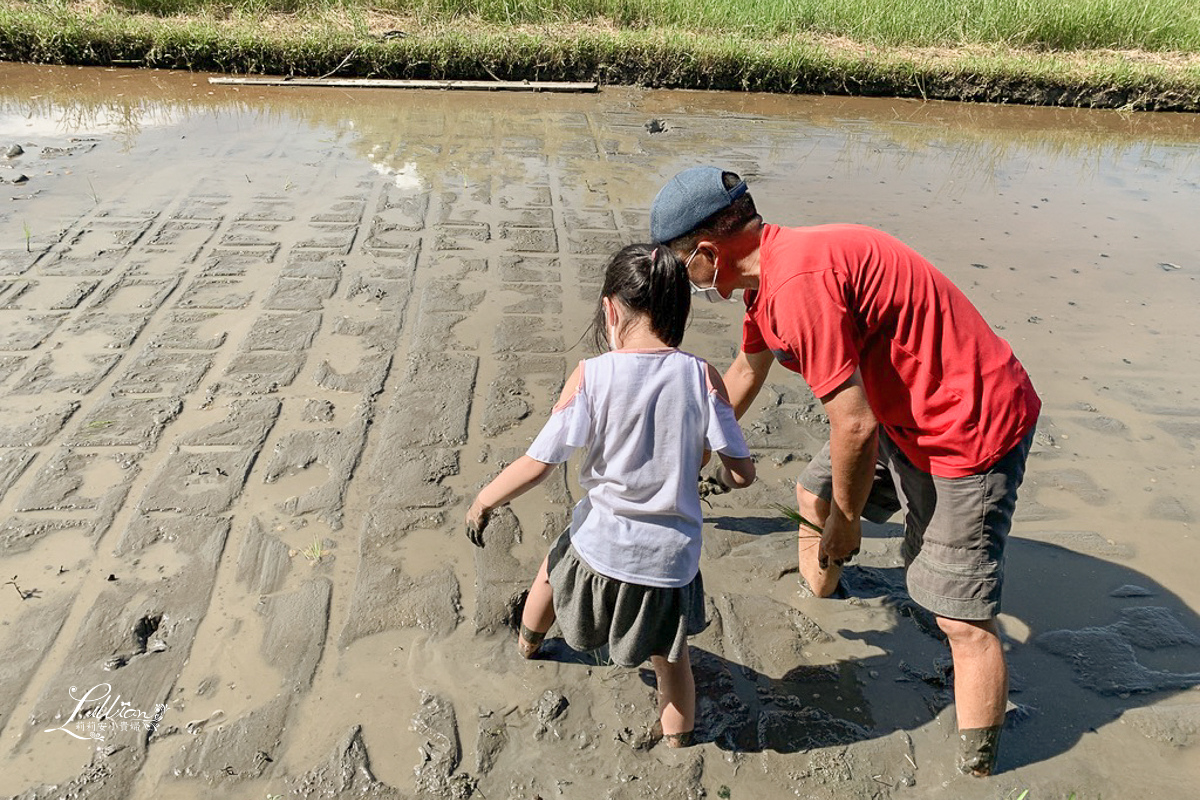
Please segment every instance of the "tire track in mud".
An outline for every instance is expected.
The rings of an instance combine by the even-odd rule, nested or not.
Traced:
[[[63,530],[38,516],[33,534],[12,537],[9,550],[91,523],[96,541],[111,526],[123,531],[111,555],[97,554],[82,589],[33,622],[48,634],[44,648],[27,644],[23,663],[43,662],[18,715],[36,722],[61,718],[67,689],[106,667],[113,683],[135,677],[134,707],[166,706],[169,716],[155,732],[120,731],[78,780],[80,789],[148,795],[174,781],[227,785],[287,777],[290,721],[309,719],[313,682],[338,680],[340,658],[360,641],[393,631],[422,631],[425,652],[463,627],[462,581],[474,583],[472,632],[506,644],[514,604],[550,540],[564,526],[572,499],[565,470],[549,484],[539,537],[529,535],[511,512],[496,521],[491,548],[437,564],[419,556],[456,531],[464,457],[497,470],[523,450],[505,443],[535,434],[569,367],[563,354],[589,315],[607,256],[645,222],[640,211],[618,217],[606,182],[585,165],[600,154],[619,159],[621,140],[601,140],[601,126],[589,115],[552,115],[491,133],[499,145],[460,169],[453,150],[473,146],[479,133],[448,139],[432,178],[405,185],[367,173],[345,181],[337,150],[325,150],[323,166],[300,173],[286,142],[233,141],[219,154],[227,173],[197,180],[158,212],[121,198],[86,218],[33,268],[38,278],[60,282],[64,298],[8,345],[70,347],[61,331],[103,351],[67,375],[46,357],[32,366],[12,361],[13,394],[102,396],[80,415],[79,403],[38,420],[46,451],[74,417],[82,421],[24,492],[17,514],[73,513]],[[598,747],[593,733],[539,713],[532,696],[529,711],[497,727],[500,708],[485,710],[477,729],[461,730],[455,702],[432,685],[414,695],[415,732],[441,731],[422,746],[441,755],[419,774],[416,789],[444,793],[484,777],[500,782],[521,777],[528,754],[495,743],[554,730]],[[632,730],[652,700],[633,673],[572,696],[615,727]],[[107,456],[126,476],[101,496],[80,495],[81,474]],[[372,424],[377,429],[364,466],[359,519],[346,519],[346,499]],[[6,481],[19,495],[41,459],[9,459]],[[338,545],[346,555],[345,523],[360,537],[353,567],[329,558]],[[234,183],[279,181],[275,166],[287,175],[283,191],[242,193]],[[461,745],[446,750],[438,741],[477,739],[474,771],[463,767]],[[702,758],[688,757],[690,794],[703,774]],[[561,773],[575,769],[573,753],[551,757]],[[610,766],[587,768],[600,781],[614,777]],[[481,169],[487,159],[500,162],[500,176]],[[551,683],[573,680],[568,664]],[[512,669],[490,658],[501,676]]]
[[[554,645],[557,659],[528,664],[515,658],[509,628],[516,603],[570,511],[573,479],[565,468],[528,500],[497,514],[486,549],[476,551],[460,535],[463,504],[484,480],[520,454],[537,433],[576,359],[610,253],[646,230],[646,208],[627,191],[649,168],[668,173],[681,156],[647,138],[642,113],[553,111],[517,116],[435,110],[401,117],[392,140],[364,160],[353,142],[241,130],[207,152],[223,170],[202,177],[167,163],[183,149],[158,152],[110,198],[68,222],[37,259],[0,252],[0,492],[0,554],[39,602],[22,603],[0,640],[9,657],[0,669],[1,760],[37,780],[66,773],[64,788],[30,789],[29,798],[74,791],[94,797],[359,793],[390,797],[612,790],[618,797],[697,796],[735,778],[768,793],[809,789],[814,797],[884,797],[915,780],[911,723],[872,723],[872,686],[901,680],[920,721],[938,716],[950,697],[944,669],[872,660],[873,671],[790,600],[794,543],[773,520],[732,510],[780,500],[780,478],[711,509],[705,559],[723,559],[709,580],[711,628],[691,642],[700,691],[702,746],[683,753],[640,749],[656,703],[647,675]],[[763,460],[790,469],[825,436],[819,406],[794,384],[768,385],[746,433]],[[909,649],[925,657],[932,627],[904,598],[891,546],[875,538],[848,583],[872,621],[911,631]],[[71,713],[70,690],[108,682],[135,708],[166,706],[159,727],[108,731],[100,750],[43,731]],[[729,162],[753,176],[790,123],[755,119],[754,133],[728,141]],[[705,354],[730,350],[728,313],[697,307],[686,347]],[[1038,479],[1086,498],[1096,490],[1062,468]],[[82,157],[101,158],[110,144],[102,140]]]
[[[76,535],[50,555],[72,567],[58,566],[60,579],[52,594],[56,618],[48,625],[19,625],[23,629],[50,634],[43,642],[40,661],[51,663],[70,655],[57,655],[52,646],[60,630],[62,642],[87,638],[84,628],[109,602],[94,599],[104,585],[96,575],[108,565],[72,561],[81,545],[95,551],[121,509],[145,458],[163,427],[178,413],[178,400],[165,394],[146,420],[136,407],[126,408],[126,419],[99,421],[124,399],[114,390],[109,392],[32,478],[31,484],[4,526],[7,553],[33,550],[46,538],[65,530]],[[8,427],[8,445],[39,444],[44,458],[54,437],[62,432],[82,402],[58,399],[95,389],[116,366],[177,285],[179,274],[168,274],[159,279],[140,272],[127,256],[159,217],[154,211],[121,213],[102,206],[86,214],[39,259],[29,274],[27,300],[36,303],[39,291],[74,283],[64,300],[50,302],[51,307],[67,307],[76,319],[61,328],[65,336],[52,342],[55,348],[76,343],[118,352],[87,360],[94,369],[80,376],[53,369],[52,353],[42,358],[9,393],[31,395],[67,410],[42,412],[42,405],[32,405],[32,421]],[[51,688],[45,688],[36,708],[27,711],[31,725],[52,717],[45,709]],[[67,668],[57,676],[40,677],[30,669],[27,686],[63,684]],[[151,287],[150,295],[124,301],[122,290]],[[54,699],[55,705],[69,709],[71,698],[64,688]],[[78,617],[89,604],[92,608],[83,621],[69,620],[67,614],[73,606]],[[34,728],[27,728],[18,739],[20,748]],[[90,519],[76,512],[99,511]],[[24,719],[27,714],[19,713],[5,719]],[[99,223],[100,234],[93,233],[92,223]],[[108,380],[108,386],[119,384],[120,378]],[[19,695],[13,692],[9,712]],[[82,582],[76,576],[86,569]]]
[[[154,476],[144,487],[132,487],[138,508],[123,511],[130,524],[117,549],[117,563],[147,561],[147,548],[173,551],[160,555],[157,578],[169,583],[165,590],[140,576],[111,574],[123,591],[85,592],[67,601],[81,609],[95,596],[91,611],[77,624],[64,626],[62,640],[76,639],[60,660],[50,651],[47,664],[64,659],[67,663],[49,678],[28,718],[34,723],[61,714],[69,699],[63,686],[87,682],[81,674],[97,667],[97,653],[120,650],[125,633],[150,619],[161,636],[150,653],[136,653],[140,661],[153,660],[156,678],[137,677],[138,692],[126,697],[138,708],[151,708],[167,700],[205,611],[231,518],[224,516],[240,496],[265,440],[280,412],[280,401],[254,397],[280,390],[298,370],[291,351],[308,349],[304,334],[271,325],[271,321],[307,315],[326,292],[317,279],[318,293],[295,291],[285,272],[292,269],[302,279],[310,278],[308,263],[348,222],[356,229],[357,220],[314,215],[313,224],[327,239],[299,240],[296,263],[284,266],[261,307],[277,312],[259,317],[267,323],[249,331],[243,351],[228,357],[224,381],[209,387],[205,398],[195,396],[200,380],[213,366],[213,354],[234,338],[214,326],[222,315],[244,309],[255,291],[237,292],[249,271],[271,264],[281,244],[263,236],[293,218],[254,207],[239,216],[225,213],[229,198],[209,190],[191,191],[180,200],[174,212],[136,217],[142,228],[126,234],[103,214],[97,214],[127,247],[116,256],[94,244],[92,253],[78,254],[86,235],[65,238],[70,244],[45,256],[46,269],[34,266],[34,276],[106,275],[124,269],[108,288],[100,288],[88,312],[99,316],[120,301],[119,293],[150,286],[152,297],[133,299],[142,317],[114,330],[125,338],[106,346],[128,348],[184,277],[180,271],[157,284],[145,276],[154,272],[143,264],[129,264],[131,248],[151,229],[149,244],[135,255],[149,255],[154,264],[191,262],[186,286],[161,330],[150,329],[151,344],[132,357],[124,375],[111,381],[105,398],[85,420],[62,454],[43,468],[44,476],[15,508],[19,512],[57,512],[101,508],[92,536],[99,539],[132,486],[132,476],[98,499],[81,495],[80,488],[103,477],[83,475],[88,457],[125,444],[151,449],[164,428],[179,414],[182,397],[193,410],[226,400],[233,408],[228,418],[205,425],[195,435],[179,437],[157,467],[145,459]],[[331,448],[318,438],[303,443],[283,442],[272,468],[275,475],[324,459],[329,451],[339,450],[334,469],[344,487],[365,434],[365,421],[347,426],[349,447]],[[93,783],[103,772],[108,791],[125,794],[113,781],[128,789],[145,751],[145,732],[130,734],[123,730],[110,747],[133,755],[118,769],[93,770]],[[98,382],[91,374],[54,380],[52,370],[29,370],[16,392],[52,394],[93,390]],[[220,538],[206,548],[205,568],[186,555],[197,543],[173,529],[189,525],[216,511],[210,526]],[[376,394],[383,377],[343,376],[326,367],[318,382],[344,392],[361,388]],[[9,546],[32,546],[32,535],[18,536],[20,525],[34,526],[34,533],[44,537],[65,526],[38,519],[26,523],[19,519],[6,525]],[[284,366],[266,378],[239,363],[265,350]],[[342,489],[316,493],[310,502],[337,517]],[[61,610],[49,620],[32,620],[52,638],[61,625]],[[157,532],[140,545],[126,544],[133,531],[150,526]],[[133,661],[119,654],[104,663],[108,670],[126,669]],[[270,611],[268,620],[295,617],[295,611]],[[328,580],[305,583],[328,596]],[[386,370],[387,358],[374,360],[375,373]],[[61,430],[70,414],[51,415]],[[31,428],[19,424],[8,432],[17,437]],[[91,585],[101,581],[94,566],[86,579]],[[136,474],[137,452],[124,470]],[[219,244],[206,250],[207,241],[217,235]],[[32,429],[48,441],[55,431],[46,436],[36,424]],[[104,364],[106,375],[120,358]],[[75,289],[80,300],[92,292]],[[113,315],[103,316],[109,331]],[[89,522],[72,520],[71,529]],[[79,226],[90,233],[87,218]],[[181,237],[188,252],[180,254]],[[254,237],[243,231],[252,224]],[[275,197],[264,205],[280,205]],[[176,571],[190,578],[178,581]]]

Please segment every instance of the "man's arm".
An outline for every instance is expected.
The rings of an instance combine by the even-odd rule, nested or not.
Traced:
[[[821,567],[846,559],[858,551],[861,541],[861,513],[871,491],[877,456],[877,421],[867,401],[860,372],[856,370],[854,374],[837,388],[820,399],[829,418],[831,427],[830,442],[833,484],[833,494],[829,515],[824,525],[818,558]]]
[[[740,420],[754,400],[764,383],[774,359],[769,349],[756,353],[748,353],[741,351],[724,375],[724,383],[736,417]]]

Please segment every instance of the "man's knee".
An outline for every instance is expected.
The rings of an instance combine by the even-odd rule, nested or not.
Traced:
[[[797,485],[797,499],[800,513],[803,518],[822,528],[831,508],[829,502],[810,492],[802,486]]]
[[[938,616],[937,621],[939,627],[949,640],[952,646],[980,647],[989,646],[999,641],[999,631],[995,619],[982,620],[978,621],[954,619]]]

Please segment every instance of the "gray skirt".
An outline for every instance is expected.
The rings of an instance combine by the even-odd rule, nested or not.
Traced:
[[[702,632],[708,626],[702,577],[699,572],[689,585],[676,588],[643,586],[607,577],[592,570],[571,545],[569,529],[558,537],[548,557],[548,572],[557,622],[566,644],[579,652],[589,652],[608,645],[610,659],[621,666],[636,667],[652,656],[662,656],[672,663],[683,658],[688,636]]]

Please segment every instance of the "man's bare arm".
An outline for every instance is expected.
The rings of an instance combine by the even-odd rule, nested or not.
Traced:
[[[867,401],[860,372],[856,370],[850,378],[830,393],[820,398],[831,424],[830,444],[833,480],[833,494],[830,511],[824,527],[819,553],[819,562],[825,567],[829,561],[840,562],[858,551],[861,540],[861,514],[871,490],[877,455],[877,421]]]
[[[735,416],[740,420],[753,402],[764,383],[774,359],[770,351],[766,350],[756,353],[748,353],[741,351],[724,375],[724,383],[728,393],[730,402],[735,412]]]

